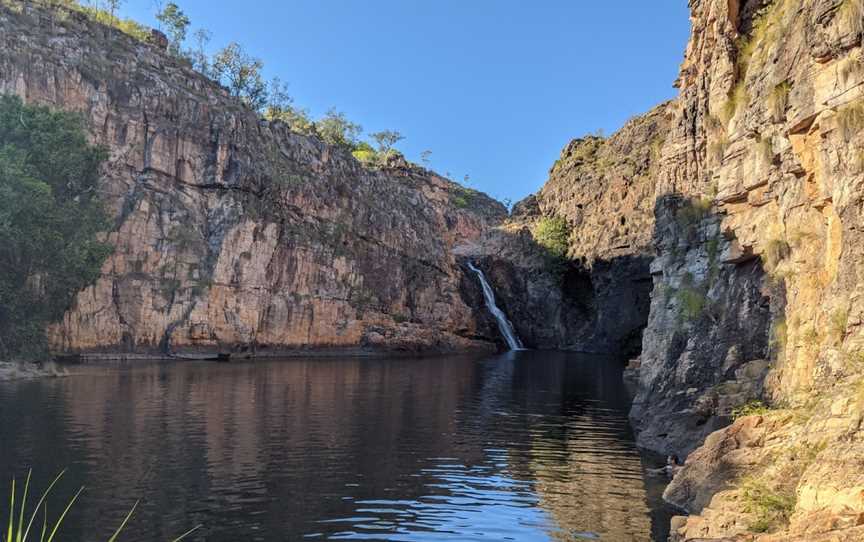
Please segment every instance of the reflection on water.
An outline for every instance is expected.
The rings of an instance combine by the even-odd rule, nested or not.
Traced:
[[[57,470],[70,469],[54,507],[82,483],[88,488],[62,529],[68,540],[107,538],[137,498],[143,499],[123,541],[165,541],[200,522],[199,540],[420,540],[651,540],[652,516],[657,530],[669,519],[655,505],[659,488],[644,483],[642,463],[625,418],[628,406],[617,363],[594,356],[543,352],[520,352],[484,359],[462,357],[410,359],[287,360],[231,364],[187,363],[144,364],[127,367],[78,367],[70,378],[0,384],[0,477],[24,473],[32,464],[41,488]]]

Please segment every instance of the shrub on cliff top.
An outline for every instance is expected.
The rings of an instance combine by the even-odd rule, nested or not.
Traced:
[[[98,4],[85,5],[77,0],[51,0],[47,1],[43,0],[41,3],[54,7],[64,7],[71,10],[77,11],[104,25],[110,26],[140,41],[149,41],[151,33],[149,28],[131,19],[122,18],[117,15],[121,2],[118,0],[109,0],[104,8]]]
[[[47,324],[60,318],[69,307],[78,291],[98,277],[102,263],[110,251],[109,246],[97,239],[97,233],[108,229],[109,223],[97,192],[100,165],[106,157],[104,150],[88,145],[79,116],[23,104],[19,98],[0,96],[0,358],[32,358],[45,355],[47,348],[44,330]]]

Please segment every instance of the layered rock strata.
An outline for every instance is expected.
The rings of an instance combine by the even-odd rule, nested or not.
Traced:
[[[141,42],[74,12],[47,10],[25,1],[0,5],[0,92],[20,95],[25,101],[82,113],[93,142],[105,146],[110,152],[101,189],[116,225],[106,236],[115,248],[98,281],[79,294],[74,306],[50,332],[51,343],[58,353],[119,356],[166,355],[273,355],[313,349],[440,351],[495,348],[498,337],[478,302],[477,285],[466,277],[451,248],[475,237],[507,215],[502,205],[481,194],[467,190],[429,171],[395,159],[379,170],[366,169],[347,151],[292,132],[282,123],[265,122],[216,84],[153,44]]]

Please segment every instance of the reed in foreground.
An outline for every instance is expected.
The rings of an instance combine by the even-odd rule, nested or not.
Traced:
[[[61,471],[53,480],[42,494],[28,518],[25,511],[29,495],[32,472],[31,468],[26,477],[20,499],[17,503],[16,478],[12,478],[8,525],[5,536],[0,542],[27,542],[30,538],[31,532],[35,537],[37,529],[39,533],[39,542],[52,542],[55,538],[65,517],[85,488],[82,486],[67,503],[62,512],[55,520],[48,521],[47,499],[54,487],[67,471]],[[116,542],[120,534],[133,515],[139,503],[137,500],[108,541]],[[176,538],[171,542],[179,542],[199,529],[202,525],[198,525]],[[37,523],[33,529],[41,508],[42,512],[41,526]]]

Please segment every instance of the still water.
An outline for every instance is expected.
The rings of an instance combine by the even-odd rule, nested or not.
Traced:
[[[489,358],[458,357],[410,359],[298,359],[233,363],[181,362],[72,367],[70,377],[0,383],[0,477],[0,495],[8,495],[8,478],[33,466],[37,489],[45,488],[52,474],[69,469],[48,508],[56,514],[78,486],[87,486],[62,527],[62,540],[106,540],[136,500],[141,502],[121,541],[167,541],[200,523],[203,527],[189,539],[214,541],[351,540],[427,541],[560,540],[648,541],[661,535],[669,516],[659,506],[660,481],[644,475],[650,465],[636,450],[627,420],[628,400],[621,381],[620,363],[602,357],[548,352],[516,352]]]

